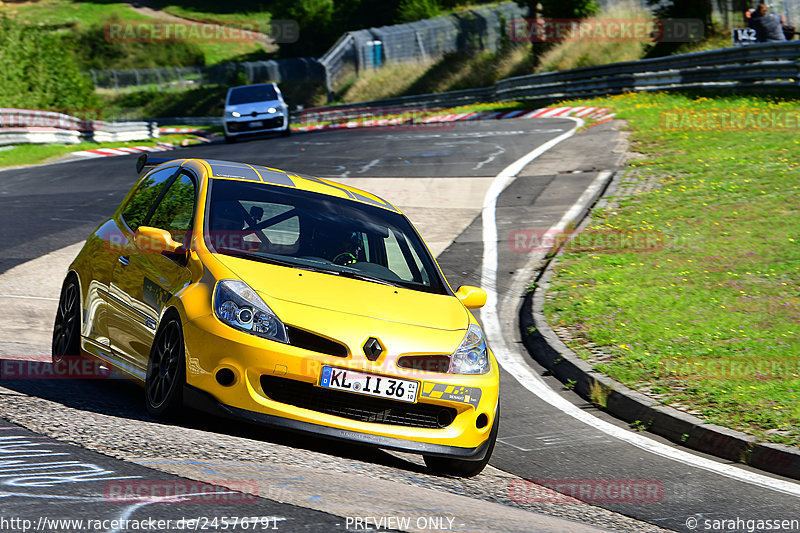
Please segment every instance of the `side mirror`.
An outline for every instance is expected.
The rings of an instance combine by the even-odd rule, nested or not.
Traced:
[[[487,294],[484,289],[472,286],[460,286],[455,294],[465,307],[469,309],[477,309],[482,307],[485,305],[487,298]]]
[[[136,231],[134,237],[134,243],[139,250],[145,253],[160,253],[170,254],[181,253],[184,248],[182,244],[174,240],[169,232],[163,229],[144,226],[140,226]]]
[[[216,106],[220,109],[224,109],[225,107],[225,102],[221,102]]]

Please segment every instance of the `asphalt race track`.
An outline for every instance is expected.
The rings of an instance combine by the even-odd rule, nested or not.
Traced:
[[[0,446],[0,531],[3,517],[112,518],[122,516],[173,519],[219,515],[259,517],[286,531],[325,531],[357,527],[346,516],[386,516],[399,513],[432,518],[426,528],[385,522],[386,529],[439,530],[572,531],[598,527],[610,530],[747,531],[746,520],[800,520],[800,484],[780,489],[781,478],[740,466],[738,479],[640,448],[574,418],[529,392],[514,376],[501,371],[503,415],[498,443],[488,471],[471,481],[429,477],[418,457],[331,443],[193,416],[178,426],[165,426],[147,417],[136,386],[116,380],[88,382],[2,379],[0,388]],[[242,161],[343,180],[385,196],[405,209],[432,246],[452,286],[480,283],[485,242],[480,207],[493,178],[514,161],[575,126],[562,118],[451,123],[445,127],[310,133],[227,145],[217,144],[176,150],[170,155]],[[22,283],[26,275],[58,285],[64,272],[48,268],[48,255],[80,241],[115,209],[135,179],[134,157],[110,157],[4,171],[0,173],[0,295],[6,320],[23,320],[16,308],[26,296],[5,297],[3,283]],[[506,345],[558,394],[587,413],[622,428],[627,427],[564,390],[526,355],[513,322],[520,299],[515,276],[530,259],[508,243],[515,230],[544,230],[556,224],[604,170],[615,171],[606,151],[616,133],[607,123],[566,140],[527,166],[496,199],[498,313]],[[109,501],[108,492],[118,477],[181,484],[190,479],[207,481],[198,490],[214,493],[207,500],[156,503],[146,506]],[[526,489],[523,479],[569,483],[587,479],[593,487],[607,487],[623,479],[647,489],[643,496],[624,501],[597,494],[582,496],[586,502],[544,500]],[[42,353],[49,339],[36,326],[27,338],[23,322],[18,333],[0,327],[0,357]],[[708,529],[705,520],[738,520],[741,526]],[[60,484],[40,462],[68,463],[53,465],[68,481]],[[83,473],[92,484],[68,480]],[[24,467],[10,460],[29,455]],[[650,434],[649,439],[679,448]],[[691,456],[727,463],[691,452]],[[46,307],[47,294],[36,294]]]

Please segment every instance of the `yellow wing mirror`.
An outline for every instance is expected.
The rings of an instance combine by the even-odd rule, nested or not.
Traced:
[[[183,248],[182,244],[174,240],[169,232],[163,229],[153,227],[141,226],[136,231],[134,237],[134,242],[137,248],[144,252],[173,254],[181,252]]]
[[[482,307],[485,305],[487,298],[487,294],[484,289],[472,286],[460,286],[455,294],[465,307],[469,309],[477,309]]]

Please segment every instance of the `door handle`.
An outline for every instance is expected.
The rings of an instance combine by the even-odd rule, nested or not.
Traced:
[[[130,262],[130,260],[128,256],[119,256],[119,262],[124,266],[128,266]]]

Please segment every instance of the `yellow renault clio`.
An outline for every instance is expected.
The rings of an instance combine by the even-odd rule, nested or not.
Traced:
[[[420,453],[434,472],[473,477],[485,468],[494,447],[499,425],[499,376],[496,362],[470,309],[485,305],[486,292],[466,285],[454,292],[415,229],[398,208],[370,193],[322,179],[241,163],[202,159],[151,160],[142,155],[137,170],[149,169],[138,181],[111,219],[98,226],[70,267],[62,288],[53,337],[53,358],[80,356],[93,358],[144,384],[147,409],[156,417],[173,418],[186,406],[265,425],[396,450]]]

